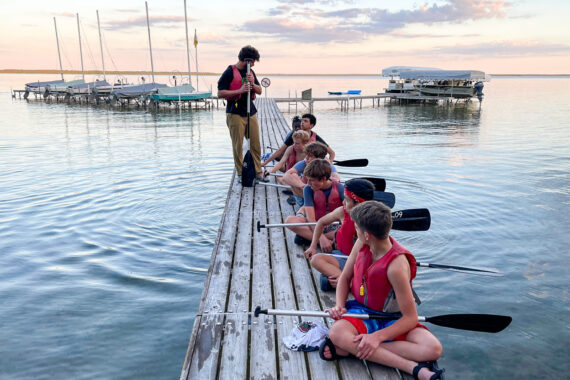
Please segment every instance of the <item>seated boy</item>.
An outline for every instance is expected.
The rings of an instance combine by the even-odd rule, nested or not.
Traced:
[[[392,224],[391,210],[381,202],[367,201],[356,206],[351,212],[351,217],[355,224],[358,239],[338,280],[336,294],[336,306],[327,310],[335,321],[329,332],[330,338],[321,345],[320,354],[323,359],[330,360],[351,354],[359,358],[402,370],[413,375],[415,379],[430,380],[442,379],[443,370],[431,362],[441,357],[442,347],[438,339],[419,323],[411,283],[416,274],[416,261],[413,255],[389,235]],[[359,319],[341,316],[346,313],[370,313],[397,310],[401,311],[401,318],[394,320],[372,319]],[[395,295],[396,310],[385,310],[386,301]],[[350,290],[355,300],[346,302]]]
[[[283,184],[291,186],[298,203],[301,207],[303,204],[303,190],[307,182],[306,179],[302,178],[306,166],[314,159],[324,159],[327,153],[326,146],[318,142],[315,142],[305,145],[305,159],[296,163],[293,167],[287,170],[282,180]],[[331,179],[338,181],[340,181],[340,177],[337,172],[336,169],[332,163],[330,163],[331,171]]]
[[[305,256],[310,259],[311,265],[321,273],[321,290],[326,291],[336,287],[337,281],[357,238],[354,223],[350,217],[350,211],[357,205],[368,200],[372,200],[374,195],[374,185],[366,179],[357,178],[347,181],[344,185],[344,195],[343,205],[334,210],[330,213],[319,219],[314,229],[312,241],[310,246],[305,252]],[[341,221],[341,225],[331,239],[330,239],[323,233],[325,226],[337,221]],[[322,252],[332,252],[338,254],[343,253],[347,258],[339,258],[325,254],[316,254],[317,250],[317,244],[319,244]]]
[[[286,219],[286,223],[296,223],[313,222],[317,221],[336,208],[341,207],[344,197],[344,186],[337,181],[331,178],[331,163],[324,159],[313,159],[304,170],[304,176],[307,180],[307,184],[303,190],[304,205],[299,210],[296,216],[290,216]],[[309,240],[313,238],[313,227],[309,226],[293,226],[287,227],[297,234],[295,241],[298,245],[304,243],[301,238]],[[331,240],[339,225],[329,225],[324,228],[325,235]]]
[[[269,163],[274,160],[281,160],[282,157],[286,150],[290,146],[294,144],[293,140],[289,140],[292,138],[292,134],[297,131],[301,129],[301,118],[295,116],[292,120],[292,130],[288,132],[286,136],[282,145],[266,159],[262,158],[264,160],[261,164],[262,167],[267,165]]]
[[[325,145],[327,149],[327,153],[329,154],[329,160],[332,162],[335,156],[335,153],[328,145],[323,139],[314,132],[312,130],[316,124],[316,117],[313,115],[308,113],[303,115],[302,114],[301,125],[301,129],[309,133],[310,137],[309,142],[319,142]],[[288,134],[284,141],[283,145],[271,156],[267,160],[262,163],[262,167],[266,165],[272,160],[282,155],[287,147],[293,145],[292,135]]]
[[[282,168],[286,167],[288,169],[292,168],[297,162],[304,160],[306,155],[304,149],[310,139],[308,133],[302,130],[298,130],[293,133],[294,144],[286,149],[285,153],[281,159],[271,170],[264,172],[264,177],[279,170],[284,170]],[[281,177],[277,177],[278,183],[282,183]]]

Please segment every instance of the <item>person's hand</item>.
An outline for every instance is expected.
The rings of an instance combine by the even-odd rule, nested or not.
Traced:
[[[251,83],[247,82],[244,82],[242,85],[242,86],[239,91],[242,93],[249,92],[251,89],[252,88]]]
[[[316,247],[314,247],[311,243],[311,245],[305,252],[305,256],[307,259],[311,259],[316,253]]]
[[[252,72],[250,72],[247,76],[247,81],[253,85],[254,83],[254,76]]]
[[[341,319],[342,315],[346,313],[347,311],[345,307],[336,306],[329,309],[324,310],[327,312],[328,312],[332,319],[337,320]]]
[[[268,161],[265,161],[261,163],[262,168],[263,167],[267,165],[268,163]]]
[[[356,356],[360,359],[368,359],[379,346],[381,342],[379,337],[374,334],[361,334],[354,337],[353,340],[354,343],[360,342],[358,346]]]
[[[332,250],[332,246],[331,242],[325,235],[321,235],[321,236],[319,239],[319,243],[322,251],[325,252],[331,252]]]
[[[269,171],[264,171],[263,174],[263,178],[267,177],[270,173]]]

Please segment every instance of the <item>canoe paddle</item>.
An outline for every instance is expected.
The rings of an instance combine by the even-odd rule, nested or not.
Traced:
[[[335,160],[334,159],[332,163],[336,166],[353,167],[363,167],[367,166],[369,162],[368,159],[351,159],[349,160],[340,160],[342,161]],[[265,167],[273,167],[269,165],[268,165]]]
[[[431,316],[433,317],[418,316],[418,321],[431,323],[439,326],[457,329],[481,332],[496,333],[501,331],[508,327],[512,320],[512,317],[499,315],[487,314],[446,314],[448,315]],[[330,317],[329,313],[322,311],[302,311],[292,310],[262,309],[258,305],[253,313],[256,318],[259,314],[276,315],[299,316],[316,317]],[[401,318],[400,313],[390,314],[359,314],[347,313],[342,316],[360,319],[385,319],[392,320]]]
[[[383,203],[390,208],[394,207],[396,201],[394,193],[388,192],[378,191],[374,191],[374,200],[379,201]],[[264,182],[262,181],[256,180],[253,185],[260,185],[285,189],[291,189],[291,186]]]
[[[421,209],[409,209],[392,212],[393,224],[392,228],[395,229],[405,231],[426,231],[430,228],[431,217],[428,209],[423,208]],[[259,233],[261,228],[269,228],[297,226],[315,226],[317,222],[295,223],[269,224],[261,224],[258,220],[257,225],[257,229]],[[337,224],[340,222],[335,222],[331,224]]]
[[[367,180],[373,183],[375,190],[380,191],[385,191],[386,187],[386,180],[382,178],[372,177],[358,177],[358,178]],[[278,177],[282,177],[285,175],[282,173],[272,173],[268,174],[270,175]],[[347,181],[341,181],[341,183],[345,183]]]
[[[486,268],[470,267],[443,264],[425,263],[416,262],[417,267],[423,267],[435,269],[445,270],[463,273],[477,275],[489,276],[498,277],[504,276],[503,273],[495,269]],[[317,253],[329,255],[336,258],[347,259],[348,257],[347,255],[333,254],[331,253],[319,252]]]

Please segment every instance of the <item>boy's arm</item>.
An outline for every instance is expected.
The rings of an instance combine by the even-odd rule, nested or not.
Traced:
[[[323,232],[325,226],[336,221],[341,220],[344,214],[342,205],[336,209],[331,212],[320,219],[314,229],[313,234],[313,238],[310,246],[305,252],[305,256],[309,258],[316,253],[317,245],[319,242]]]
[[[286,146],[288,145],[282,144],[279,149],[274,152],[268,159],[261,164],[261,166],[265,166],[277,157],[282,156],[288,147]]]
[[[331,162],[333,161],[335,157],[335,153],[333,149],[328,146],[327,147],[327,151],[329,155],[329,161]]]
[[[350,284],[354,274],[354,264],[359,252],[363,245],[362,241],[357,240],[348,258],[344,268],[338,280],[336,290],[336,304],[334,308],[329,309],[329,313],[335,320],[338,319],[346,312],[345,305],[350,289]]]
[[[269,173],[273,173],[277,172],[280,168],[284,166],[288,159],[288,158],[290,155],[293,148],[293,146],[291,146],[286,149],[281,159],[269,172]],[[270,158],[265,162],[270,162],[271,158],[270,156]]]

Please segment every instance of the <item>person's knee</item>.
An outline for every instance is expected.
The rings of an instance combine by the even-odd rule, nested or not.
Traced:
[[[345,320],[341,320],[335,322],[329,331],[329,336],[334,345],[341,348],[346,350],[350,347],[352,340],[352,335],[347,329],[346,323],[350,323]]]

